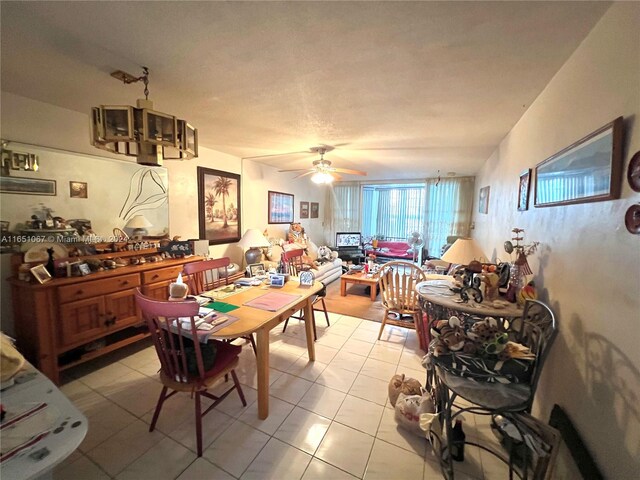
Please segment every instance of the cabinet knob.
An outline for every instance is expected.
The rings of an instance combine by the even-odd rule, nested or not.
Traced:
[[[156,279],[160,276],[158,274],[154,274],[152,278],[152,279]]]
[[[80,289],[76,291],[76,295],[81,295],[85,292],[81,289]]]
[[[129,281],[128,280],[124,280],[120,283],[124,286],[124,285],[128,285],[129,283]]]

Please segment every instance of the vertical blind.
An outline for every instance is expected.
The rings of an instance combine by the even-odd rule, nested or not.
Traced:
[[[448,236],[469,236],[474,194],[474,178],[470,177],[461,178],[429,179],[424,183],[365,184],[357,183],[343,183],[335,184],[328,191],[327,205],[325,222],[328,227],[330,238],[335,238],[336,231],[361,231],[364,237],[374,236],[403,240],[415,232],[420,232],[430,255],[439,257],[441,248],[447,241]]]

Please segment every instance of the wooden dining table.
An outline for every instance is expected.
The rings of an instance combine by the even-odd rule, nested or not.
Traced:
[[[313,298],[324,286],[319,282],[315,282],[310,286],[300,286],[298,277],[291,277],[282,288],[278,288],[262,285],[244,289],[219,301],[239,307],[225,314],[238,319],[212,334],[211,337],[221,339],[236,338],[256,333],[257,381],[258,379],[258,418],[267,419],[269,412],[269,335],[271,330],[297,312],[302,310],[304,319],[309,361],[315,361],[315,355],[313,320]],[[281,293],[298,296],[292,302],[275,311],[271,311],[246,305],[244,304],[271,292]]]

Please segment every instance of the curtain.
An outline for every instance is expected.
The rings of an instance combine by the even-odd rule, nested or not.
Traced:
[[[377,196],[377,201],[369,205],[364,204],[376,217],[376,230],[371,233],[388,239],[405,240],[413,231],[424,235],[424,219],[425,189],[423,184],[407,184],[403,185],[385,185],[367,186],[376,190]]]
[[[470,233],[470,226],[472,215],[475,179],[471,177],[463,177],[459,178],[428,179],[426,183],[427,187],[426,214],[426,244],[430,256],[440,256],[442,246],[446,244],[447,236],[454,236],[468,237]]]
[[[359,232],[361,227],[361,191],[360,184],[356,182],[350,183],[333,184],[332,188],[327,188],[327,200],[326,204],[331,207],[325,211],[325,220],[328,232],[327,233],[329,244],[334,244],[336,232]]]

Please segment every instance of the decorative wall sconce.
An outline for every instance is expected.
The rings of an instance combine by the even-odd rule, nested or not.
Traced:
[[[174,116],[153,110],[153,102],[148,99],[149,69],[143,66],[143,76],[137,77],[122,71],[114,71],[111,75],[127,84],[143,81],[145,99],[137,99],[137,107],[105,105],[92,108],[91,121],[91,144],[97,147],[115,153],[136,157],[139,164],[158,166],[166,159],[190,159],[198,156],[198,131],[185,120],[178,119]]]

